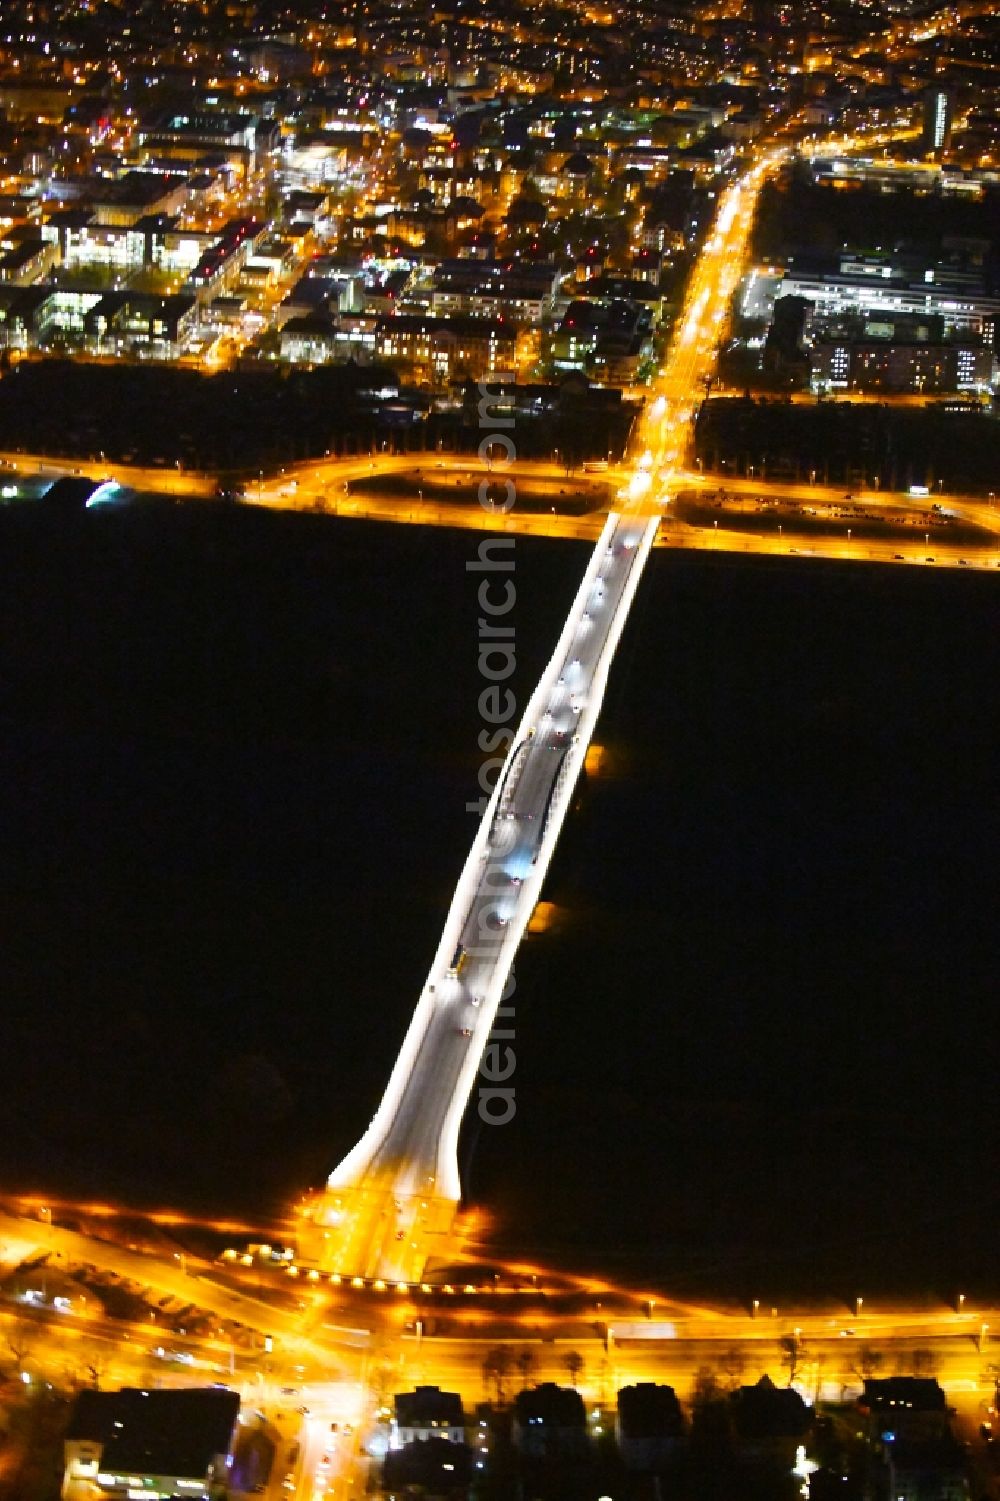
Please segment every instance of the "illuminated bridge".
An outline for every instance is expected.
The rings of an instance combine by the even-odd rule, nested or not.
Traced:
[[[537,901],[601,707],[611,663],[656,533],[673,474],[683,458],[689,426],[742,265],[756,193],[778,158],[772,153],[722,194],[710,238],[694,270],[682,318],[634,447],[632,476],[596,545],[553,655],[531,697],[460,877],[435,957],[380,1105],[366,1132],[330,1176],[325,1190],[312,1206],[308,1253],[331,1271],[402,1281],[418,1280],[429,1256],[445,1253],[460,1194],[457,1147],[460,1123],[488,1046],[493,1087],[501,1087],[505,1062],[503,1015],[490,1043],[514,957]]]

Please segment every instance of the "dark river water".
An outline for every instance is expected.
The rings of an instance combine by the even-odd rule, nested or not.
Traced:
[[[613,672],[601,725],[602,769],[581,787],[547,884],[553,924],[524,945],[516,971],[516,1118],[503,1128],[467,1128],[462,1149],[470,1199],[491,1209],[496,1247],[696,1293],[742,1295],[995,1287],[997,1100],[997,583],[985,574],[675,553],[653,556]],[[0,835],[2,842],[0,1180],[11,1186],[268,1215],[329,1170],[369,1119],[437,943],[442,920],[469,842],[479,753],[475,534],[150,502],[55,518],[26,505],[0,513]],[[587,558],[584,544],[516,541],[517,702],[523,703],[553,644]]]

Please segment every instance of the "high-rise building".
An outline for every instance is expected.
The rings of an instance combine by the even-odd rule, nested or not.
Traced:
[[[948,90],[940,87],[932,87],[925,90],[923,97],[923,122],[922,141],[925,154],[937,155],[947,148],[950,142],[952,119],[952,100]]]

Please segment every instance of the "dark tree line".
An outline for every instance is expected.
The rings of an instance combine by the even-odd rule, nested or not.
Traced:
[[[696,454],[706,470],[867,487],[876,484],[887,490],[901,490],[914,483],[951,490],[985,493],[996,487],[1000,466],[1000,424],[989,414],[940,408],[894,408],[879,405],[818,402],[812,405],[744,398],[713,398],[703,404],[696,425]]]

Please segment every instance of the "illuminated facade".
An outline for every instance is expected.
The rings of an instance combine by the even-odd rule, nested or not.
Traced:
[[[927,282],[924,286],[905,285],[887,276],[880,279],[872,276],[813,275],[789,272],[780,283],[780,296],[802,297],[812,304],[811,317],[827,319],[858,313],[889,315],[913,314],[926,317],[941,316],[945,335],[971,335],[991,344],[1000,314],[1000,300]]]
[[[927,90],[923,97],[923,122],[922,141],[926,154],[937,155],[948,148],[951,139],[952,106],[950,93],[945,88],[935,87]]]
[[[981,345],[838,340],[816,340],[811,349],[811,385],[814,391],[841,390],[871,392],[927,394],[957,392],[986,393],[994,380],[995,364],[993,351]]]

